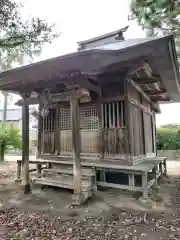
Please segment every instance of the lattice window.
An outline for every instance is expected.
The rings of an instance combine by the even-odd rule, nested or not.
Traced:
[[[125,122],[123,121],[125,120],[124,115],[124,102],[122,101],[118,102],[114,102],[108,103],[103,104],[103,114],[104,124],[104,128],[120,128],[124,127]]]
[[[99,127],[99,120],[98,111],[98,107],[94,105],[95,106],[92,106],[80,107],[80,128],[83,129],[98,129]]]
[[[54,108],[50,109],[49,108],[49,112],[47,116],[42,119],[43,125],[44,130],[53,131],[55,130],[55,123],[56,113],[56,109]]]
[[[70,112],[70,108],[60,108],[60,130],[71,130],[71,121]]]
[[[80,111],[80,129],[98,129],[99,127],[98,106],[80,106],[79,113]],[[72,129],[71,125],[70,108],[61,108],[60,111],[60,129],[63,130],[70,130]]]

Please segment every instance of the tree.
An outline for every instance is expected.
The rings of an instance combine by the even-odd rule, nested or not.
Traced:
[[[180,57],[180,1],[178,0],[132,0],[131,3],[131,11],[132,13],[131,18],[136,18],[141,26],[145,29],[153,29],[154,33],[159,33],[166,34],[173,33],[175,37],[175,39],[177,51],[178,56]]]
[[[5,71],[13,68],[13,64],[16,63],[23,64],[24,56],[28,56],[32,58],[33,56],[40,53],[42,47],[45,42],[50,42],[58,35],[53,33],[53,26],[49,26],[46,22],[37,18],[33,18],[29,20],[22,20],[20,12],[22,5],[17,4],[12,0],[1,0],[0,3],[0,71]],[[7,93],[3,93],[4,97],[4,108],[3,119],[5,122],[6,118],[8,95]]]
[[[157,129],[157,149],[160,150],[175,150],[180,149],[180,125],[178,124],[170,124],[162,126]]]
[[[51,42],[58,35],[53,32],[54,29],[53,26],[49,26],[47,22],[38,18],[33,18],[26,20],[22,19],[20,11],[21,11],[21,5],[15,3],[14,0],[1,0],[0,3],[0,65],[1,69],[6,70],[9,68],[9,63],[11,67],[15,62],[21,62],[24,55],[32,56],[41,52],[42,47],[45,42]]]
[[[21,148],[21,137],[20,130],[11,124],[8,124],[0,123],[0,160],[3,161],[4,161],[4,155],[6,150],[11,147],[16,148],[22,149]]]

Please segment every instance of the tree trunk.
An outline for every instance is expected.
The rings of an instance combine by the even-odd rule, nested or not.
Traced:
[[[5,151],[5,145],[3,141],[1,141],[0,144],[0,160],[1,162],[4,161]]]
[[[7,118],[7,113],[8,99],[8,95],[4,95],[4,100],[3,113],[3,122],[6,122]]]
[[[154,29],[152,28],[153,27],[147,24],[145,27],[146,38],[147,37],[152,37],[154,34]]]

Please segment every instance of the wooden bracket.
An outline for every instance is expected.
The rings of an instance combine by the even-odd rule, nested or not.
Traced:
[[[67,91],[69,92],[65,92],[59,93],[51,94],[51,97],[48,102],[49,103],[64,102],[69,101],[69,99],[72,93],[72,91]],[[41,99],[40,96],[38,97],[30,97],[25,99],[27,100],[22,99],[15,103],[17,104],[15,105],[22,106],[26,104],[29,105],[34,105],[39,104],[41,103]],[[75,92],[77,100],[78,99],[79,99],[83,97],[87,97],[88,93],[84,91],[81,89],[80,89]]]
[[[141,93],[142,96],[151,104],[153,108],[156,112],[160,112],[160,110],[158,104],[155,103],[151,101],[151,100],[146,93],[142,90],[140,86],[131,79],[128,78],[127,81],[140,93]]]
[[[101,88],[99,86],[92,83],[90,81],[88,78],[82,77],[84,78],[80,78],[78,81],[81,87],[85,88],[89,90],[93,91],[98,94],[101,99],[102,93]]]
[[[71,83],[64,82],[64,83],[68,89],[77,88],[82,88],[93,91],[99,95],[101,98],[102,93],[101,89],[98,85],[94,84],[89,80],[88,76],[86,76],[82,74],[83,75],[80,75],[74,76],[71,82]]]

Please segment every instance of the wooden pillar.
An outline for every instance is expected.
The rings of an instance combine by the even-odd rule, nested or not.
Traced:
[[[157,166],[155,166],[152,171],[153,177],[155,180],[155,185],[154,183],[155,187],[157,187],[158,183],[158,181],[157,177],[158,171]]]
[[[132,173],[130,173],[128,174],[129,186],[134,187],[135,185],[135,181],[134,174]]]
[[[16,182],[21,182],[22,178],[21,180],[21,164],[22,166],[21,161],[17,161],[17,177],[15,181]]]
[[[159,170],[161,174],[162,177],[163,174],[163,166],[161,161],[159,164]]]
[[[22,157],[23,175],[23,179],[24,193],[28,193],[31,191],[29,177],[29,107],[26,103],[26,97],[24,97],[24,101],[25,103],[22,107]]]
[[[37,177],[41,177],[41,171],[42,167],[41,163],[37,163],[39,164],[36,164],[37,176]]]
[[[128,158],[132,157],[133,139],[133,133],[131,128],[130,109],[129,92],[128,83],[127,79],[124,79],[124,92],[125,96],[124,103],[125,122],[125,153],[127,157],[127,160],[131,160]]]
[[[99,106],[99,112],[98,110],[99,116],[99,145],[100,159],[104,159],[104,149],[105,151],[104,146],[104,114],[103,109],[103,105],[100,101]]]
[[[55,119],[55,154],[57,157],[60,153],[60,119],[59,114],[60,116],[60,105],[58,104],[56,104],[56,108]]]
[[[79,104],[77,99],[76,98],[75,92],[74,91],[70,97],[71,118],[72,128],[72,139],[73,157],[73,174],[74,180],[73,178],[74,184],[74,194],[76,197],[77,202],[79,201],[78,197],[79,198],[81,194],[81,161],[80,156],[81,148],[80,129],[80,121]]]
[[[164,168],[164,175],[167,176],[167,160],[165,158],[163,162]]]
[[[152,129],[153,143],[153,150],[155,151],[153,151],[157,157],[157,152],[156,137],[157,137],[156,134],[157,136],[156,131],[156,117],[155,113],[153,113],[152,120]]]
[[[143,173],[142,177],[142,181],[143,193],[143,197],[144,199],[148,199],[148,173],[146,172],[147,173]]]
[[[41,114],[41,107],[39,104],[39,109],[38,124],[38,135],[37,150],[37,157],[40,157],[41,156],[42,144],[42,118],[40,112]]]

